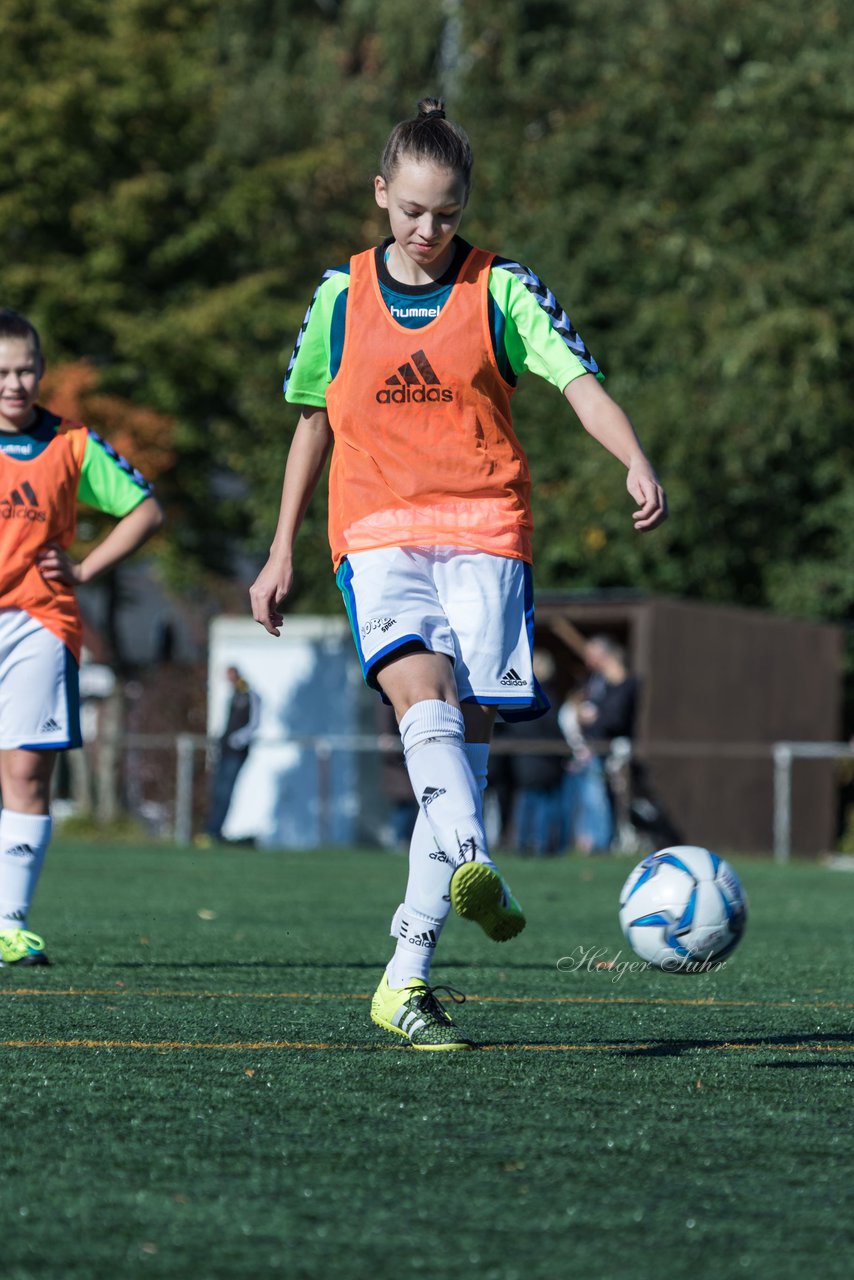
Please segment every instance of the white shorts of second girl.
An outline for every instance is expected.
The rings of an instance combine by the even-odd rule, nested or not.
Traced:
[[[533,588],[531,566],[520,560],[470,550],[442,547],[381,548],[352,554],[339,567],[336,579],[344,598],[366,683],[377,689],[376,669],[399,650],[422,649],[447,655],[452,660],[460,700],[509,709],[531,707],[541,696],[533,674]]]
[[[61,641],[27,613],[18,609],[0,609],[0,749],[63,749],[80,745],[79,686],[78,666],[74,657]]]

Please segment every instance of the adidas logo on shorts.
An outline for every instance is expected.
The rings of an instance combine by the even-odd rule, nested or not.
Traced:
[[[410,360],[399,366],[397,372],[386,379],[385,387],[377,391],[375,399],[379,405],[418,403],[422,404],[451,402],[454,398],[452,391],[442,386],[440,380],[423,350],[419,350],[411,354]]]
[[[57,721],[51,717],[47,719],[41,727],[40,732],[47,733],[59,731],[61,727]]]
[[[500,680],[501,686],[526,686],[528,682],[521,678],[515,669],[510,668]]]

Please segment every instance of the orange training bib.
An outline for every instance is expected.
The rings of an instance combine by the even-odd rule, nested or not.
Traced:
[[[64,423],[55,437],[39,455],[27,461],[19,461],[0,451],[0,608],[14,608],[26,611],[66,645],[79,661],[82,633],[79,608],[72,588],[61,583],[45,581],[35,563],[35,554],[49,541],[66,548],[73,540],[76,524],[77,494],[87,435],[86,427]]]
[[[488,323],[488,277],[493,255],[476,247],[468,254],[441,314],[424,327],[408,330],[393,318],[381,294],[373,249],[352,257],[341,368],[327,390],[327,409],[335,438],[329,486],[329,535],[335,568],[349,552],[392,546],[438,545],[470,548],[531,561],[530,477],[526,457],[513,431],[510,410],[511,386],[503,379],[494,357]]]

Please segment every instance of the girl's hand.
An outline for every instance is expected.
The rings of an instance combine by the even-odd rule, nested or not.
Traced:
[[[72,587],[78,585],[84,580],[80,572],[81,566],[72,560],[66,551],[57,544],[51,542],[47,544],[37,552],[35,559],[36,564],[43,578],[48,581],[56,581]]]
[[[659,526],[667,517],[668,513],[665,493],[648,462],[644,460],[630,465],[626,483],[628,491],[638,504],[638,508],[633,514],[634,527],[638,531],[644,532]]]
[[[279,629],[283,621],[283,616],[280,610],[281,605],[291,589],[293,574],[292,564],[289,560],[283,563],[275,562],[270,558],[249,590],[253,618],[271,634],[278,637],[280,633]]]

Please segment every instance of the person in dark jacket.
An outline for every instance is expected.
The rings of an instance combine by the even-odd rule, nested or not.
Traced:
[[[605,766],[612,740],[631,739],[634,729],[638,688],[636,679],[628,673],[623,648],[608,636],[595,636],[586,644],[585,659],[589,673],[583,699],[577,709],[577,719],[590,753],[587,759],[580,763],[575,776],[577,803],[575,842],[584,852],[607,851],[614,840],[615,824],[612,799],[608,787]]]
[[[251,743],[260,721],[260,699],[236,667],[230,665],[225,674],[233,689],[224,731],[219,741],[218,759],[212,782],[208,812],[204,831],[209,840],[220,840],[238,776],[248,756]]]

